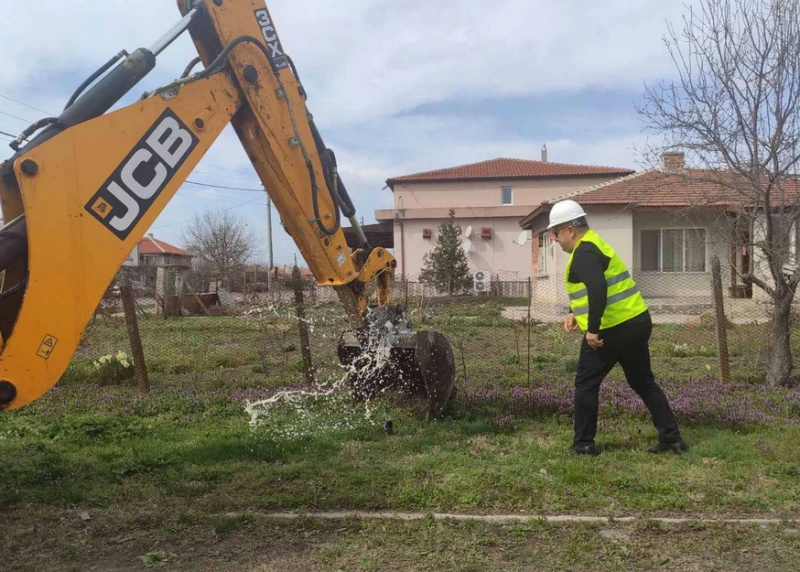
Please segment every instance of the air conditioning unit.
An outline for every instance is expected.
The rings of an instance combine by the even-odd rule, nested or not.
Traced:
[[[491,274],[490,270],[475,270],[473,277],[473,288],[475,293],[489,293],[491,286]]]

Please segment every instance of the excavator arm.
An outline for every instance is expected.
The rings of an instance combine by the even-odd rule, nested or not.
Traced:
[[[261,0],[178,0],[182,19],[150,48],[120,53],[81,86],[60,116],[39,121],[20,135],[10,146],[17,152],[0,166],[0,198],[6,226],[0,232],[0,270],[4,271],[0,300],[0,408],[11,410],[36,400],[55,384],[68,366],[88,322],[104,292],[126,258],[226,126],[231,123],[254,168],[319,285],[335,288],[352,326],[339,343],[340,360],[354,372],[350,379],[357,397],[368,398],[392,386],[427,399],[428,417],[438,415],[453,395],[454,366],[450,344],[437,332],[412,332],[401,308],[390,305],[389,278],[396,261],[387,250],[369,246],[355,216],[355,210],[337,170],[335,154],[325,145],[306,104],[307,96],[292,60],[285,53],[268,10]],[[178,80],[142,96],[136,103],[112,112],[107,112],[155,66],[157,55],[187,29],[200,55]],[[362,245],[351,254],[341,226],[343,216],[349,219]],[[378,309],[368,310],[367,285],[376,281]],[[388,344],[392,358],[380,360],[375,357]],[[202,61],[204,69],[191,75],[191,68]]]

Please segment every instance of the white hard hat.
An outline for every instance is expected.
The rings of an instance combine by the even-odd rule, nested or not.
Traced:
[[[587,216],[582,207],[576,202],[572,200],[563,200],[556,203],[552,208],[550,212],[548,230],[554,227]]]

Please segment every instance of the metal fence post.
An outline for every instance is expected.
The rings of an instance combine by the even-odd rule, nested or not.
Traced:
[[[727,320],[725,316],[721,272],[721,267],[719,258],[715,256],[712,263],[712,281],[714,302],[715,322],[717,346],[717,350],[720,370],[720,382],[725,383],[730,383],[730,369],[727,336]]]

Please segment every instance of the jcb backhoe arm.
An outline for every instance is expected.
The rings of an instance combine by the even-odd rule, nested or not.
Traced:
[[[59,117],[42,120],[24,131],[11,146],[17,152],[0,166],[0,194],[4,220],[11,221],[0,232],[0,270],[4,271],[0,299],[0,408],[15,409],[40,397],[56,383],[71,360],[87,322],[123,262],[227,124],[231,122],[255,169],[318,283],[335,288],[355,330],[342,338],[339,349],[341,361],[367,374],[351,378],[358,397],[370,397],[386,387],[399,387],[428,399],[428,416],[440,413],[453,394],[454,363],[449,342],[436,332],[411,332],[401,309],[390,305],[389,278],[395,261],[388,251],[368,245],[355,217],[355,211],[337,170],[335,155],[327,149],[306,106],[306,94],[291,60],[284,52],[268,10],[261,0],[178,0],[183,18],[151,48],[120,53],[80,87]],[[188,28],[205,69],[190,76],[191,65],[180,79],[143,96],[138,102],[114,112],[105,113],[155,66],[156,56]],[[341,214],[349,219],[362,244],[351,254],[341,228]],[[379,309],[369,312],[365,285],[376,279]],[[391,349],[390,359],[375,358],[387,344]],[[124,57],[122,61],[86,91],[82,90]]]

